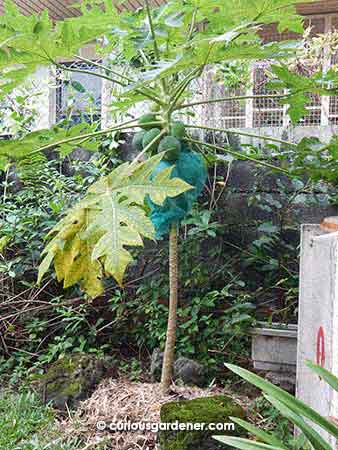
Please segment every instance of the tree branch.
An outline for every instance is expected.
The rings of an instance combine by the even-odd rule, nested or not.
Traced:
[[[135,128],[139,127],[139,123],[132,124],[140,119],[138,118],[131,120],[107,129],[102,130],[95,132],[90,133],[71,137],[55,142],[48,144],[37,149],[27,154],[30,155],[51,149],[60,145],[79,140],[85,140],[102,135],[108,134],[114,131],[120,131],[126,129]],[[155,125],[153,126],[159,125],[163,123],[162,121],[150,122],[149,125]]]
[[[238,96],[232,96],[214,99],[206,100],[199,101],[181,105],[176,108],[177,109],[182,109],[200,105],[207,104],[217,103],[222,102],[238,100],[255,99],[277,99],[284,98],[288,96],[288,94],[272,94],[270,95],[260,95],[252,96],[254,95]]]
[[[224,129],[215,127],[211,127],[198,125],[193,125],[185,124],[186,129],[187,128],[193,128],[213,131],[239,135],[244,136],[265,140],[282,144],[290,146],[297,147],[297,144],[284,140],[272,137],[259,135],[257,134],[246,132],[228,129]]]
[[[97,67],[121,78],[131,83],[135,83],[137,82],[133,79],[110,68],[104,65],[80,56],[76,55],[75,56],[76,58],[80,60],[89,64],[92,64]],[[146,87],[144,88],[147,90],[138,89],[135,91],[162,105],[163,103],[156,95],[156,94],[152,92],[150,88]],[[126,85],[121,85],[126,87]],[[117,79],[116,82],[118,83]]]

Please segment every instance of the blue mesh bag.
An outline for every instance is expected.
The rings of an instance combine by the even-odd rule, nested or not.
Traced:
[[[207,176],[207,172],[203,158],[198,154],[194,152],[188,147],[183,145],[178,159],[174,162],[162,160],[158,165],[152,175],[155,176],[164,169],[175,165],[171,175],[172,178],[176,177],[180,178],[195,188],[187,191],[174,198],[167,198],[162,206],[156,205],[148,198],[147,203],[151,210],[151,219],[156,231],[156,237],[159,238],[169,233],[170,227],[173,223],[179,223],[187,214],[191,209],[194,203],[202,192]]]

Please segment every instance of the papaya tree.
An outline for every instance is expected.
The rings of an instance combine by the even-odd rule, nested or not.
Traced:
[[[112,277],[122,286],[127,267],[132,260],[131,248],[142,246],[144,238],[152,239],[169,234],[169,257],[170,291],[168,325],[162,376],[162,389],[167,390],[171,381],[175,346],[178,293],[178,228],[180,222],[202,190],[206,174],[203,160],[225,152],[238,159],[252,161],[262,166],[289,174],[288,166],[277,166],[264,155],[235,151],[228,145],[208,144],[188,131],[195,128],[224,132],[229,130],[206,127],[201,124],[190,125],[185,123],[186,112],[197,103],[190,100],[193,82],[204,74],[210,65],[237,61],[248,62],[265,59],[273,60],[274,81],[285,93],[256,96],[262,98],[273,98],[289,105],[290,116],[295,123],[306,111],[305,107],[311,93],[331,96],[337,87],[337,74],[331,71],[308,78],[290,73],[284,62],[298,51],[294,42],[263,43],[259,33],[264,25],[276,23],[280,32],[287,30],[302,34],[303,28],[302,19],[296,13],[295,5],[286,0],[173,0],[158,8],[153,8],[144,0],[144,7],[132,12],[123,9],[123,3],[116,8],[111,0],[83,0],[77,7],[82,11],[79,17],[52,22],[46,13],[24,17],[11,0],[5,0],[5,14],[0,19],[0,96],[9,95],[41,66],[53,66],[66,71],[88,73],[85,69],[72,67],[59,61],[74,60],[93,64],[98,70],[89,73],[120,89],[109,107],[121,117],[143,105],[145,111],[140,115],[103,129],[84,123],[71,127],[58,126],[29,133],[21,138],[0,143],[0,168],[13,159],[18,164],[52,149],[66,155],[78,146],[95,152],[103,137],[113,132],[138,130],[132,143],[138,154],[133,161],[124,163],[94,183],[85,195],[48,234],[39,273],[39,282],[50,266],[54,266],[57,278],[66,288],[78,283],[91,298],[103,294],[105,277]],[[312,151],[310,142],[297,144],[261,135],[256,138],[299,149],[302,155]],[[91,61],[79,55],[79,49],[93,42],[97,42],[97,52],[103,62]],[[321,145],[321,153],[329,171],[336,161],[335,145]],[[197,104],[232,101],[234,97],[204,100]]]

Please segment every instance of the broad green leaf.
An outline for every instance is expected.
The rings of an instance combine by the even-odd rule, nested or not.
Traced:
[[[9,159],[8,158],[4,156],[0,156],[0,172],[3,171],[5,171],[7,166],[9,162]],[[1,144],[1,140],[0,142]]]
[[[0,254],[4,251],[6,247],[11,240],[12,239],[8,236],[4,236],[0,238]]]
[[[94,132],[96,125],[90,125],[86,123],[82,123],[68,129],[56,127],[52,129],[46,129],[32,132],[19,139],[14,139],[6,141],[0,141],[0,158],[4,160],[17,160],[24,159],[28,157],[30,158],[42,148],[46,146],[53,149],[53,144],[55,144],[54,149],[59,151],[61,155],[66,155],[70,153],[81,143],[81,147],[85,149],[92,150],[97,147],[94,140],[81,141],[81,136]],[[74,141],[58,145],[61,141],[76,137],[78,137]]]
[[[235,448],[242,450],[280,450],[283,448],[270,445],[248,440],[243,438],[223,436],[213,436],[214,439],[227,445],[230,447]]]
[[[281,449],[288,450],[288,449],[274,434],[266,432],[260,428],[256,427],[252,424],[245,421],[239,418],[234,417],[230,417],[231,420],[236,423],[255,436],[261,441],[265,443]]]
[[[267,381],[255,374],[245,369],[230,364],[226,364],[226,367],[250,383],[261,389],[264,392],[283,403],[296,413],[307,418],[318,425],[322,428],[327,431],[335,437],[338,437],[338,427],[334,424],[323,417],[307,405],[280,388]]]
[[[300,429],[312,445],[314,449],[319,450],[332,450],[331,446],[316,432],[312,426],[305,422],[299,414],[295,413],[283,403],[278,400],[272,396],[266,395],[267,400],[276,408],[280,411],[282,415],[288,419],[296,426]]]
[[[323,180],[335,183],[338,182],[338,173],[337,169],[338,153],[338,137],[334,135],[329,144],[323,144],[318,138],[312,137],[305,137],[298,143],[296,157],[294,163],[294,172],[297,174],[302,174],[311,175],[311,178],[316,181],[323,181]]]
[[[281,100],[282,103],[289,105],[288,113],[293,123],[297,124],[301,118],[309,114],[309,110],[305,107],[311,102],[310,93],[316,93],[320,95],[336,95],[336,91],[338,87],[337,79],[334,83],[335,78],[330,78],[330,82],[326,81],[322,74],[322,70],[309,77],[301,75],[289,70],[289,68],[285,64],[280,65],[272,65],[271,68],[272,72],[279,78],[267,85],[275,89],[286,89],[289,94],[286,99]]]

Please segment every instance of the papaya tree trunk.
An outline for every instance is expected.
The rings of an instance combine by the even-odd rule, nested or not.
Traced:
[[[176,224],[171,226],[169,238],[169,277],[170,285],[169,308],[167,332],[162,371],[161,382],[162,391],[165,392],[169,389],[172,380],[173,370],[175,351],[177,320],[178,290],[178,228]]]

